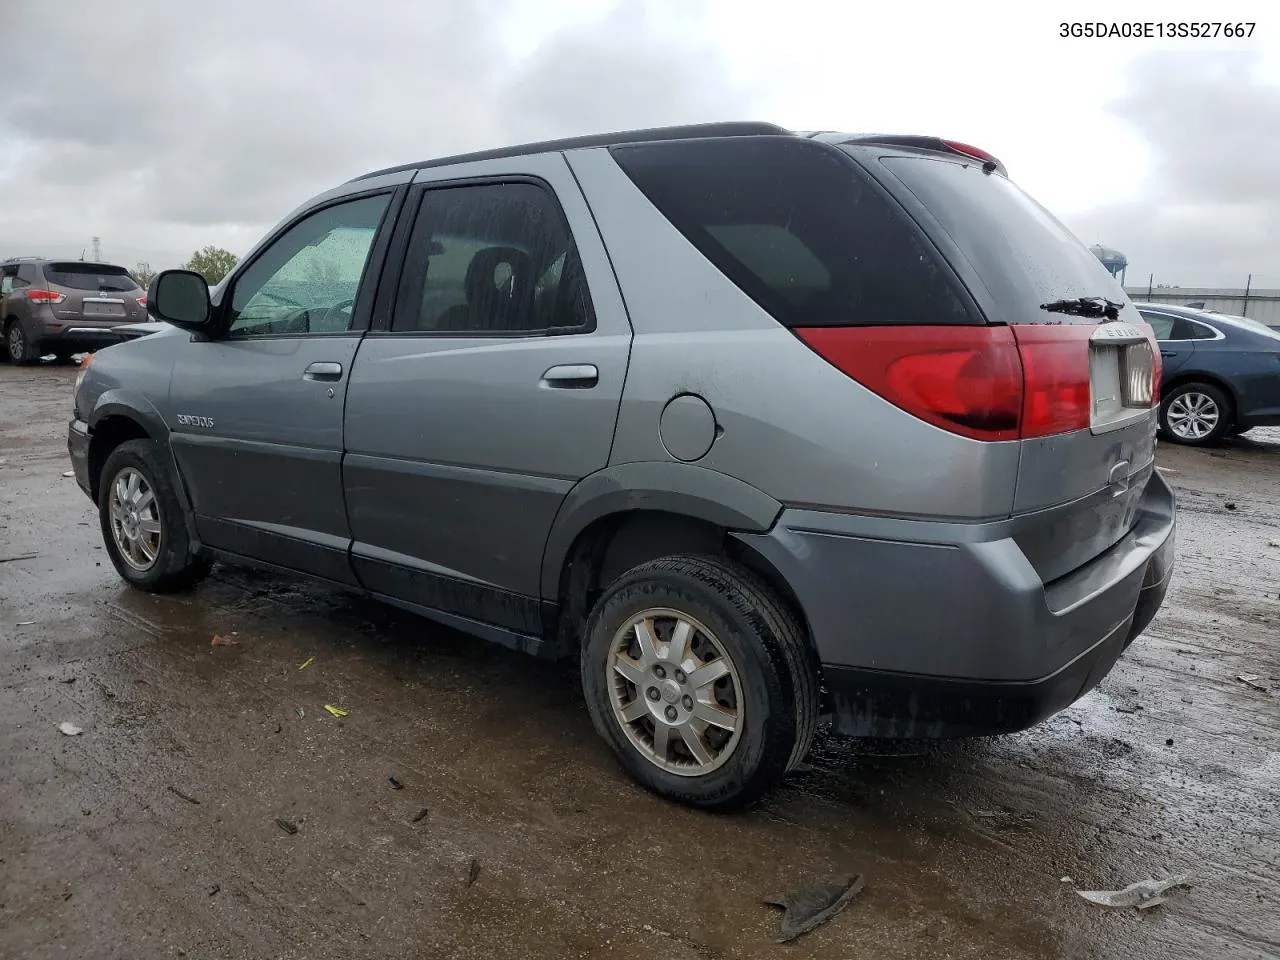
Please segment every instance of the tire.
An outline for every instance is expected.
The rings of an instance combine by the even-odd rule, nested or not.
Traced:
[[[589,617],[580,660],[582,685],[593,724],[632,776],[644,786],[669,799],[705,809],[722,810],[748,805],[774,786],[803,760],[813,741],[818,718],[819,690],[818,665],[800,620],[766,583],[746,568],[718,557],[682,555],[646,562],[623,574],[606,588]],[[685,658],[677,662],[700,669],[725,660],[703,677],[726,674],[713,684],[698,684],[693,671],[686,676],[669,657],[678,622],[688,624]],[[645,653],[632,626],[646,615],[656,643]],[[659,761],[654,737],[664,716],[681,726],[665,726],[668,738]],[[700,745],[701,758],[694,751],[690,736]],[[705,724],[706,716],[715,716],[719,724]]]
[[[150,592],[171,592],[191,587],[208,573],[212,565],[207,558],[191,555],[189,537],[182,508],[158,445],[151,440],[133,440],[121,444],[112,451],[103,467],[98,499],[100,523],[105,547],[118,573],[131,585]],[[113,518],[121,483],[126,494],[126,512],[117,525]]]
[[[1220,443],[1234,425],[1234,412],[1231,400],[1218,386],[1206,383],[1184,383],[1172,390],[1161,402],[1159,422],[1162,435],[1171,442],[1192,446],[1212,446]]]
[[[42,357],[37,345],[32,343],[21,323],[16,319],[11,319],[4,331],[4,337],[3,350],[8,360],[12,363],[22,365],[27,365],[35,363]]]

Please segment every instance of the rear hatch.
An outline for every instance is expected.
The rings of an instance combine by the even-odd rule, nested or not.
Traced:
[[[936,141],[937,149],[890,148],[879,144],[851,143],[842,147],[897,198],[943,252],[989,322],[1009,331],[1021,362],[1022,407],[1017,434],[1021,445],[1013,513],[1024,518],[1017,540],[1046,583],[1072,571],[1115,544],[1133,527],[1145,488],[1154,468],[1155,414],[1159,385],[1159,356],[1151,330],[1110,273],[1065,226],[1008,179],[998,161],[978,149]]]
[[[44,271],[48,299],[58,320],[71,325],[94,328],[147,320],[145,294],[125,268],[114,265],[71,261],[45,264]]]

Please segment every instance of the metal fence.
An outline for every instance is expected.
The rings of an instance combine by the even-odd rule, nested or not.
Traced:
[[[1203,288],[1145,285],[1126,287],[1126,291],[1135,301],[1163,303],[1195,307],[1228,315],[1245,316],[1274,327],[1280,327],[1280,288],[1261,288],[1250,286],[1239,288]]]

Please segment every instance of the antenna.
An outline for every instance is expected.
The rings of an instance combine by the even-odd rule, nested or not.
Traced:
[[[85,248],[82,248],[82,252],[80,258],[80,262],[84,262],[85,256]]]

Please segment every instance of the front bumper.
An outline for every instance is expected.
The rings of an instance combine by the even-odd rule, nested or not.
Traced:
[[[1017,519],[974,526],[786,511],[770,534],[740,535],[784,576],[803,609],[823,667],[827,699],[838,732],[863,736],[934,737],[1004,732],[1029,727],[1069,705],[1099,683],[1131,641],[1149,624],[1163,600],[1171,576],[1175,538],[1173,493],[1158,473],[1152,473],[1132,528],[1114,546],[1078,569],[1046,585],[1015,541]]]
[[[93,497],[89,465],[90,432],[87,424],[77,418],[71,421],[68,427],[67,445],[73,472],[77,483],[87,496]]]

